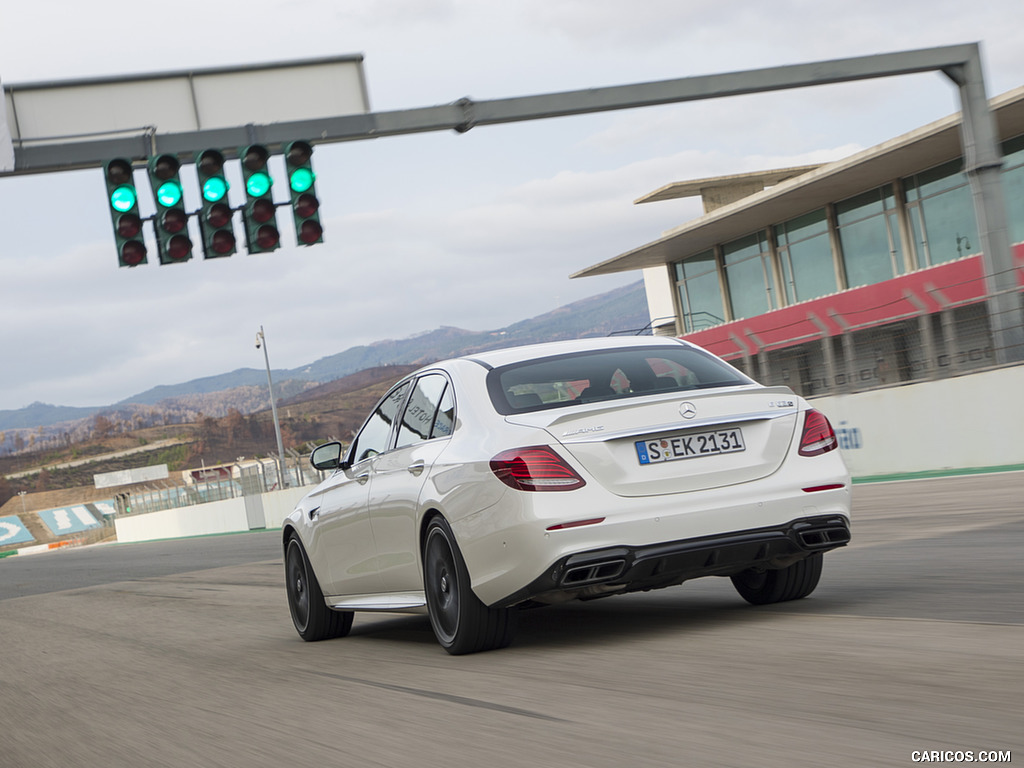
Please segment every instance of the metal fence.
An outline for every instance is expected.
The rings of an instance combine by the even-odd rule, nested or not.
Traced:
[[[169,482],[148,484],[144,487],[117,494],[114,499],[118,516],[136,515],[261,494],[287,487],[296,487],[312,485],[321,482],[322,474],[312,469],[307,457],[296,454],[285,459],[284,480],[282,484],[275,460],[253,461],[224,468],[230,473],[229,477],[198,482],[192,482],[182,485]]]
[[[787,339],[763,346],[756,354],[744,354],[729,361],[759,382],[769,385],[787,385],[799,394],[808,397],[856,392],[971,373],[999,366],[991,326],[990,305],[983,300],[957,306],[951,305],[938,312],[921,312],[895,317],[884,323],[853,324],[847,317],[832,314],[831,318],[841,331],[838,335],[823,328],[820,333]],[[1006,365],[1021,365],[1019,352]]]

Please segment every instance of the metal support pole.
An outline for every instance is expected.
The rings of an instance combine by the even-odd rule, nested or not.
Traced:
[[[941,316],[944,353],[948,361],[948,372],[941,375],[954,375],[958,373],[957,351],[959,346],[957,342],[957,334],[953,308],[950,301],[945,297],[939,289],[930,284],[926,284],[926,288],[933,298],[941,307]],[[937,361],[937,368],[942,368],[940,361]]]
[[[832,320],[840,328],[843,352],[843,375],[845,380],[841,383],[833,382],[832,391],[842,393],[856,391],[856,351],[851,327],[842,316],[831,310],[829,314]]]
[[[264,353],[269,391],[278,452],[277,459],[280,488],[288,487],[285,476],[285,462],[283,445],[272,380],[266,341],[262,324],[257,334],[256,348],[263,348]]]
[[[836,369],[831,337],[828,325],[825,323],[812,312],[807,312],[807,318],[821,331],[821,339],[826,375],[826,381],[825,392],[821,394],[827,394],[835,385]],[[819,394],[812,392],[808,394]]]
[[[741,352],[742,356],[744,373],[751,378],[761,381],[760,373],[753,370],[751,362],[750,350],[744,342],[734,333],[730,333],[731,338]]]
[[[962,137],[965,171],[969,179],[977,218],[989,316],[996,362],[1000,364],[1024,361],[1024,310],[1022,310],[1016,273],[1007,227],[1006,206],[1001,173],[1002,160],[994,119],[988,105],[979,55],[974,44],[974,54],[965,58],[962,64],[942,70],[958,86],[962,113]]]
[[[748,329],[744,329],[744,333],[753,344],[756,350],[756,355],[758,363],[759,373],[761,383],[768,385],[774,384],[769,362],[766,346],[754,333]]]
[[[918,320],[920,334],[924,351],[924,378],[930,380],[937,379],[938,359],[930,315],[927,304],[910,289],[906,289],[903,296],[913,304],[919,313]]]

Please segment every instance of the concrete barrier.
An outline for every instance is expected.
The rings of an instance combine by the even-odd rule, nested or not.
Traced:
[[[814,398],[811,403],[827,415],[839,437],[841,450],[854,479],[887,475],[1024,466],[1024,442],[1020,434],[1024,419],[1024,365],[968,375],[858,393]]]
[[[284,519],[311,486],[285,489],[262,494],[263,519],[256,524],[252,524],[247,514],[245,501],[243,497],[136,515],[115,518],[115,526],[118,542],[133,542],[247,531],[262,528],[273,529],[280,528]]]

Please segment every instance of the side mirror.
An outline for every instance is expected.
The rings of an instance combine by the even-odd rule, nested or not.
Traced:
[[[310,462],[313,468],[322,471],[337,470],[342,464],[342,447],[339,442],[333,441],[319,446],[314,449],[310,457]]]

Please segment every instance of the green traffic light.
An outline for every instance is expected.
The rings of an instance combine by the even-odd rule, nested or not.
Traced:
[[[136,191],[131,186],[119,186],[111,193],[110,200],[111,207],[117,211],[123,213],[128,211],[135,207],[137,199]]]
[[[156,198],[159,204],[164,207],[171,207],[176,205],[182,200],[182,189],[180,184],[174,180],[169,180],[160,185],[156,193]]]
[[[314,184],[315,176],[311,169],[307,168],[298,168],[291,174],[290,181],[290,187],[294,192],[299,193],[308,191]]]
[[[224,198],[228,190],[228,184],[224,178],[220,177],[211,177],[204,182],[202,188],[203,198],[209,202],[217,202]]]
[[[246,181],[246,186],[248,194],[253,197],[261,197],[268,193],[272,185],[272,180],[268,174],[262,172],[252,173]]]

